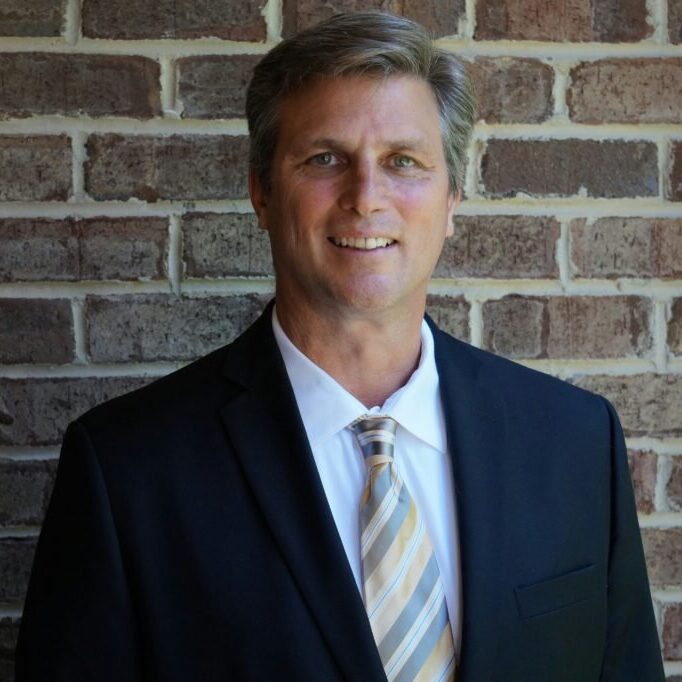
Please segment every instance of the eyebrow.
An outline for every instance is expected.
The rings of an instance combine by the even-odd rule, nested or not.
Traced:
[[[382,140],[381,143],[393,150],[429,151],[424,138],[416,137],[414,138],[403,138],[392,140]],[[326,137],[322,137],[303,141],[300,147],[314,147],[338,149],[344,150],[345,146],[342,141],[335,138]]]

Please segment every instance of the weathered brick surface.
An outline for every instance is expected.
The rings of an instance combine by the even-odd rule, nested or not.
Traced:
[[[4,0],[0,5],[0,36],[58,36],[61,32],[63,22],[62,18],[66,0],[8,0]]]
[[[682,375],[676,374],[669,375],[648,373],[624,376],[583,376],[574,381],[577,385],[603,395],[613,403],[619,414],[624,431],[633,436],[651,435],[670,436],[682,436]]]
[[[467,277],[511,278],[553,278],[558,276],[558,268],[555,256],[556,243],[560,233],[559,223],[554,218],[517,216],[454,216],[454,235],[445,241],[443,250],[433,276],[444,278]]]
[[[663,613],[662,639],[663,643],[663,655],[666,660],[682,660],[682,604],[670,604],[665,606]]]
[[[436,37],[457,34],[459,18],[464,14],[465,4],[464,0],[328,0],[323,3],[316,0],[283,0],[283,36],[288,37],[300,30],[338,13],[377,9],[405,16],[418,22],[424,26]]]
[[[14,667],[14,652],[17,640],[20,620],[8,617],[0,618],[0,682],[15,682]]]
[[[573,274],[578,277],[597,277],[602,278],[637,277],[682,278],[682,219],[630,218],[600,218],[591,223],[584,219],[573,220],[570,224],[571,257]]]
[[[476,92],[479,119],[488,123],[542,122],[551,116],[553,103],[552,90],[554,77],[552,67],[534,59],[511,58],[507,57],[497,58],[480,57],[473,62],[470,68]]]
[[[70,301],[63,300],[0,299],[0,363],[67,363],[73,359],[74,349],[73,326]]]
[[[211,37],[234,40],[261,41],[266,37],[265,20],[261,13],[266,0],[241,0],[237,2],[196,2],[192,0],[138,0],[132,3],[122,0],[84,0],[82,10],[83,36],[95,38],[130,39],[153,38],[188,38]]]
[[[0,526],[40,525],[44,517],[56,474],[57,460],[17,461],[5,459],[0,459]]]
[[[159,279],[165,276],[164,265],[168,239],[168,228],[166,218],[93,218],[84,220],[16,219],[0,219],[0,281],[27,281],[56,280],[61,281],[114,279],[118,280]]]
[[[672,353],[678,354],[682,354],[682,298],[678,298],[673,301],[671,308],[671,318],[668,325],[668,329],[667,340],[668,346]]]
[[[682,58],[653,59],[610,59],[583,63],[572,69],[570,75],[572,84],[567,93],[567,102],[571,119],[583,123],[621,122],[648,123],[682,123]]]
[[[215,349],[233,339],[251,323],[261,311],[266,301],[260,296],[254,295],[220,297],[214,296],[191,298],[161,294],[157,295],[127,295],[116,297],[87,296],[85,310],[88,333],[88,352],[93,361],[189,360]]]
[[[682,528],[670,528],[668,529],[642,529],[642,538],[646,557],[650,583],[653,587],[664,586],[670,586],[677,587],[682,586]]]
[[[0,53],[0,81],[3,85],[3,95],[0,99],[0,116],[24,117],[45,114],[104,116],[126,116],[138,118],[148,118],[161,113],[160,101],[159,64],[144,57],[32,53]]]
[[[36,543],[35,538],[6,538],[0,540],[0,602],[15,602],[24,600]]]
[[[621,197],[654,196],[658,194],[658,166],[656,145],[649,142],[599,141],[574,139],[545,141],[537,140],[529,141],[494,139],[489,141],[482,162],[482,177],[485,194],[492,197],[509,197],[519,194],[568,196],[582,194],[593,197]]]
[[[668,0],[668,22],[669,38],[671,43],[682,43],[682,0]]]
[[[183,256],[186,277],[213,277],[274,275],[268,237],[266,231],[259,228],[256,216],[252,214],[205,214],[186,214],[182,220],[183,242]]]
[[[178,85],[179,97],[183,106],[183,117],[204,119],[244,117],[246,89],[254,67],[261,57],[250,55],[234,55],[226,56],[212,55],[214,56],[189,57],[178,60]]]
[[[462,297],[453,297],[434,295],[427,296],[427,312],[441,329],[461,340],[468,342],[470,338],[469,319],[470,304]]]
[[[638,41],[652,34],[652,28],[647,22],[646,0],[478,0],[476,7],[476,39],[544,40],[555,41],[594,41],[621,42]]]
[[[3,658],[13,654],[15,648],[18,635],[18,631],[20,622],[19,618],[3,617],[0,620],[0,658]]]
[[[637,509],[641,513],[649,514],[653,512],[655,508],[655,492],[657,473],[657,456],[654,452],[648,451],[640,451],[628,450],[628,460],[631,478],[633,485]]]
[[[14,379],[0,378],[0,445],[37,446],[59,444],[68,423],[92,407],[104,401],[140,387],[151,380],[147,377],[96,377],[90,378],[58,378]]]
[[[244,198],[248,195],[246,185],[246,167],[248,148],[248,137],[242,136],[200,135],[196,136],[174,135],[169,137],[143,136],[124,136],[115,134],[91,135],[87,142],[88,160],[85,165],[85,189],[94,199],[124,200],[133,197],[151,202],[161,199],[225,199]]]
[[[645,356],[650,352],[652,342],[650,330],[651,301],[636,296],[598,297],[526,297],[512,295],[483,303],[483,332],[484,346],[497,353],[511,357],[536,358],[592,358]]]
[[[682,511],[682,457],[676,456],[672,458],[670,474],[666,487],[666,495],[670,508],[675,511]]]
[[[30,201],[67,200],[71,186],[71,147],[69,137],[62,136],[0,136],[0,201]]]
[[[682,140],[673,144],[671,148],[670,171],[667,187],[667,197],[673,201],[682,201]]]

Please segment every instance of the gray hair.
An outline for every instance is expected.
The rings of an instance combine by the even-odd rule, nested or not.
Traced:
[[[422,26],[406,18],[376,11],[336,15],[279,43],[257,65],[247,91],[246,112],[250,137],[250,163],[263,187],[269,190],[271,165],[277,141],[279,104],[286,95],[300,89],[308,79],[316,76],[333,77],[368,75],[387,78],[396,75],[410,75],[423,79],[431,86],[438,104],[444,152],[451,191],[458,192],[462,190],[467,148],[475,117],[475,104],[471,82],[464,64],[452,54],[434,46],[431,37]]]

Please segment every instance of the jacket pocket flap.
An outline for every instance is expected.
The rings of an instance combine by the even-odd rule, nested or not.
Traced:
[[[548,613],[590,598],[598,593],[600,582],[600,575],[596,565],[590,565],[580,569],[537,583],[528,586],[515,588],[515,593],[517,605],[521,618],[527,618]]]

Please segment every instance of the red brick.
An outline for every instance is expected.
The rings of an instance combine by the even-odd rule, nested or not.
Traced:
[[[183,108],[183,117],[190,118],[211,119],[244,117],[246,89],[254,67],[260,58],[252,55],[237,55],[223,56],[212,56],[190,57],[178,60],[178,89]]]
[[[439,37],[456,34],[460,17],[464,16],[465,4],[464,0],[328,0],[324,3],[313,0],[283,0],[283,36],[288,37],[301,30],[338,13],[372,10],[381,10],[404,16],[418,22],[429,30],[435,37]]]
[[[137,136],[126,137],[115,134],[91,135],[87,142],[88,160],[85,165],[85,189],[93,198],[107,200],[125,200],[133,197],[151,202],[161,199],[239,199],[248,196],[246,184],[248,147],[248,137],[241,136],[200,135],[196,136],[174,135],[169,137]]]
[[[16,219],[0,219],[0,281],[29,281],[52,280],[60,281],[113,279],[117,280],[158,279],[165,277],[164,262],[168,239],[167,221],[162,218],[93,218],[84,220]]]
[[[83,0],[82,11],[83,36],[94,38],[130,39],[149,38],[189,38],[212,37],[232,40],[263,41],[266,37],[265,21],[261,12],[266,0],[241,0],[237,2],[196,2],[192,0],[138,0],[131,2],[124,0]]]
[[[672,458],[670,474],[666,487],[666,491],[667,499],[671,509],[675,511],[682,511],[682,457],[674,456]]]
[[[592,297],[524,297],[512,295],[483,303],[483,329],[484,347],[508,357],[539,358],[585,358],[642,357],[649,353],[652,342],[649,326],[651,306],[650,300],[634,296]]]
[[[494,197],[510,197],[520,194],[547,196],[570,196],[585,193],[589,196],[609,198],[618,197],[654,196],[658,195],[658,166],[656,144],[646,142],[602,141],[570,139],[546,141],[493,139],[489,141],[482,162],[482,176],[485,194]]]
[[[211,351],[229,342],[254,321],[266,302],[260,295],[249,295],[222,297],[214,296],[192,298],[161,295],[126,295],[115,297],[90,296],[86,298],[86,320],[88,332],[88,351],[92,360],[98,362],[172,360],[189,360]]]
[[[682,354],[682,298],[676,298],[671,305],[671,317],[668,326],[667,343],[671,352],[677,354]]]
[[[645,514],[651,514],[655,509],[655,493],[657,474],[657,455],[650,451],[638,451],[628,450],[628,460],[634,491],[637,508],[638,511]]]
[[[0,136],[0,201],[30,201],[67,200],[71,186],[71,148],[70,141],[65,135],[59,136]]]
[[[204,214],[186,214],[182,220],[183,242],[183,256],[186,276],[192,278],[198,277],[261,276],[274,274],[268,237],[266,231],[259,228],[257,218],[252,214]]]
[[[673,144],[671,149],[670,170],[667,187],[667,198],[673,201],[682,201],[682,140]]]
[[[59,36],[62,29],[62,18],[66,0],[3,0],[0,10],[0,36]]]
[[[630,436],[682,436],[682,421],[680,417],[680,406],[682,402],[682,375],[645,373],[625,376],[584,376],[575,380],[576,384],[586,389],[603,395],[613,403],[619,414],[624,431]]]
[[[570,71],[571,86],[567,94],[567,102],[571,119],[577,122],[586,123],[618,122],[627,123],[682,123],[682,58],[652,58],[648,59],[611,59],[582,63]]]
[[[682,660],[682,604],[669,604],[664,607],[663,616],[662,639],[663,643],[663,655],[666,660]]]
[[[74,353],[74,337],[70,301],[61,299],[54,300],[8,299],[0,299],[0,363],[67,363],[72,361]]]
[[[470,304],[462,297],[451,297],[445,296],[429,295],[427,298],[427,312],[441,329],[461,340],[468,342],[470,338],[469,319]]]
[[[560,233],[559,223],[554,218],[518,216],[455,216],[453,237],[446,239],[442,253],[434,273],[435,277],[446,278],[469,277],[506,278],[554,278],[558,276],[558,268],[555,257],[556,243]]]
[[[67,424],[90,408],[104,401],[140,387],[149,382],[150,377],[101,377],[97,378],[61,378],[15,379],[0,378],[0,445],[31,446],[54,445],[60,443]]]
[[[0,459],[0,526],[40,525],[44,517],[56,474],[57,460],[17,461]]]
[[[646,0],[478,0],[476,15],[476,39],[542,40],[553,41],[589,41],[628,42],[641,40],[652,34],[652,28],[647,21]]]
[[[601,218],[589,223],[584,219],[576,219],[570,223],[571,258],[573,265],[573,273],[579,277],[601,277],[605,278],[634,277],[682,278],[682,219],[634,218]]]
[[[159,64],[143,57],[30,53],[0,54],[0,81],[3,85],[3,95],[0,101],[0,115],[19,117],[56,114],[62,115],[121,116],[148,118],[161,113],[160,101]]]
[[[668,586],[673,587],[682,587],[682,528],[670,528],[668,529],[642,529],[642,538],[646,557],[650,583],[654,587]]]
[[[479,119],[488,123],[542,122],[551,116],[553,104],[552,90],[554,78],[553,69],[548,65],[534,59],[513,58],[507,57],[495,58],[481,57],[472,62],[471,72],[477,96],[478,111]]]
[[[668,21],[669,39],[671,43],[682,44],[682,0],[668,0]]]
[[[0,542],[0,575],[2,579],[0,583],[0,602],[18,602],[24,600],[37,540],[33,538],[2,538]]]

